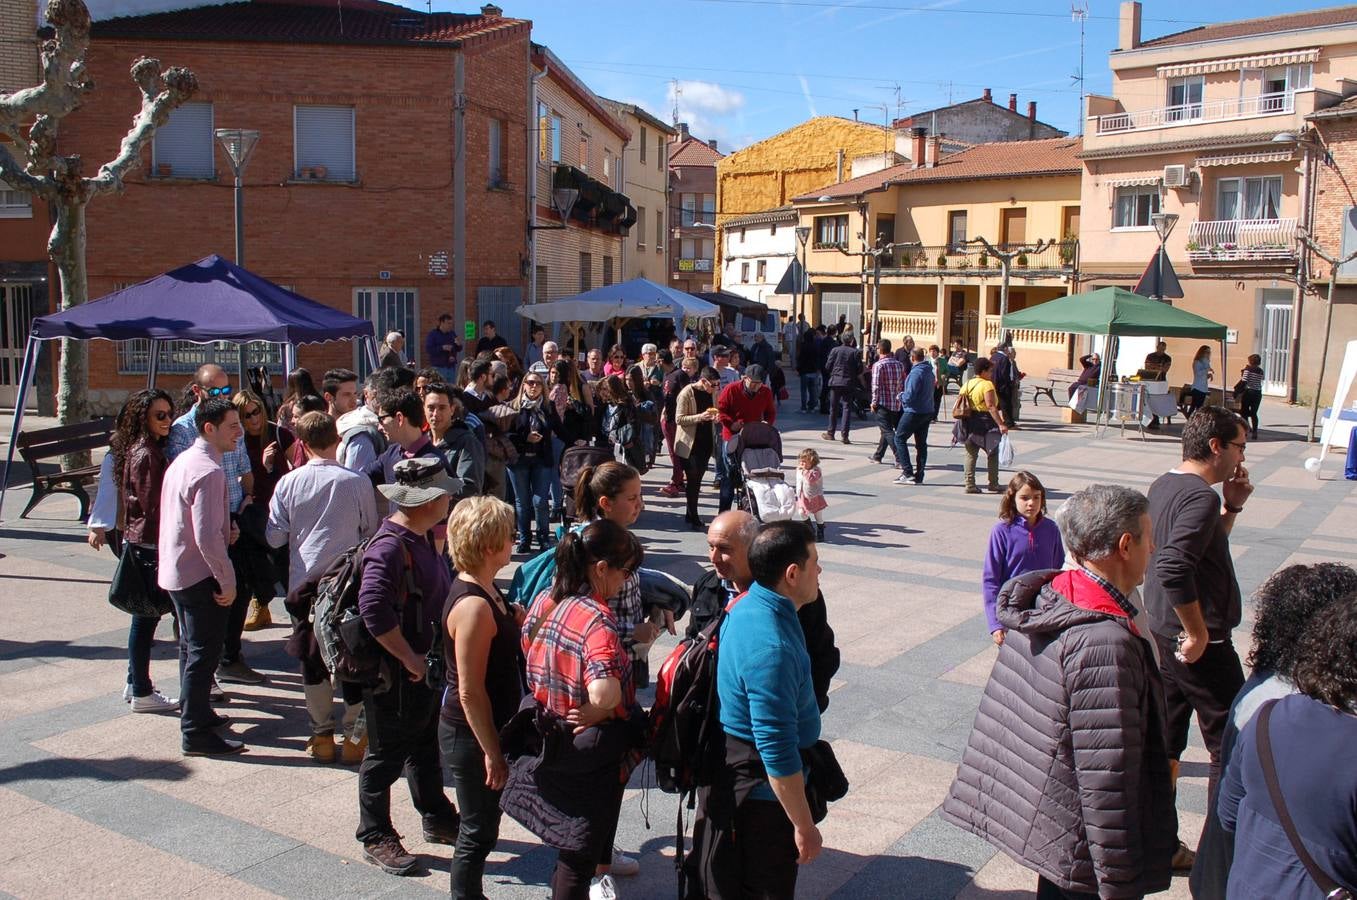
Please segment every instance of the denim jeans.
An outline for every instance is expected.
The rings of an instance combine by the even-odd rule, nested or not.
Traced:
[[[728,478],[729,466],[725,451],[726,443],[722,435],[722,427],[718,424],[715,430],[714,446],[712,455],[715,461],[715,476],[716,480],[723,490]]]
[[[142,697],[149,695],[153,689],[149,668],[155,633],[160,620],[159,616],[132,616],[128,634],[128,674],[127,683],[131,685],[133,696]]]
[[[898,458],[904,474],[919,483],[923,482],[927,456],[927,435],[931,421],[931,415],[924,413],[902,413],[895,432],[895,438]],[[913,438],[918,458],[912,463],[908,443]]]
[[[549,496],[553,468],[541,462],[519,462],[511,467],[514,489],[514,499],[517,515],[517,524],[520,542],[530,536],[534,510],[536,515],[536,529],[539,534],[545,534],[549,527]]]
[[[736,465],[735,461],[727,456],[724,443],[717,449],[718,459],[724,461],[724,467],[727,473],[720,483],[718,511],[725,512],[732,507],[734,496],[735,484],[734,469]],[[720,463],[717,470],[721,468]]]
[[[215,716],[210,704],[212,680],[221,657],[229,610],[217,603],[214,597],[217,581],[209,577],[181,591],[171,591],[170,595],[179,619],[181,635],[179,647],[181,715],[181,731],[185,739],[214,732],[214,727],[211,723]]]
[[[501,815],[499,804],[500,792],[486,787],[485,754],[470,727],[439,721],[438,736],[444,764],[451,776],[461,817],[460,829],[450,866],[451,896],[454,900],[478,900],[484,895],[482,886],[486,859],[498,840]]]
[[[891,450],[898,465],[902,464],[902,458],[895,439],[896,430],[901,417],[901,412],[882,407],[878,407],[876,414],[880,435],[873,457],[878,460],[883,460],[888,446]]]

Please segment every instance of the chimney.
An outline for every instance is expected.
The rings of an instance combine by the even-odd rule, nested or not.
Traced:
[[[987,102],[992,102],[992,93],[991,89],[987,87],[983,91],[982,99]]]
[[[1037,103],[1034,101],[1029,101],[1027,114],[1030,121],[1035,122],[1036,118]]]
[[[677,123],[678,137],[679,141],[687,140],[690,136],[688,123],[684,122]]]
[[[709,139],[707,142],[711,149],[716,150],[718,149],[718,143],[717,139]]]
[[[927,167],[932,168],[936,167],[940,158],[942,134],[935,134],[928,137],[927,160]]]
[[[503,9],[495,4],[487,3],[481,7],[481,15],[488,17],[497,17],[503,15]]]
[[[836,179],[836,183],[844,181],[845,169],[845,151],[842,147],[837,150],[836,171],[837,175]]]
[[[912,158],[911,160],[913,168],[922,168],[925,164],[925,158],[927,129],[922,126],[916,126],[911,129],[912,145]]]
[[[1010,93],[1008,101],[1008,109],[1013,112],[1017,111],[1017,93]]]
[[[1122,50],[1129,50],[1138,48],[1141,44],[1141,30],[1142,6],[1139,0],[1126,0],[1120,4],[1119,19],[1119,33],[1117,49]]]

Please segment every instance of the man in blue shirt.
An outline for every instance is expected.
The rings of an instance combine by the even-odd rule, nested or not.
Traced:
[[[445,384],[455,384],[457,359],[462,349],[453,332],[454,320],[452,314],[442,313],[438,318],[436,327],[427,335],[425,342],[425,363],[439,371],[443,378]]]
[[[730,898],[748,896],[793,897],[798,865],[811,862],[821,851],[821,836],[807,803],[801,750],[813,746],[820,736],[820,717],[811,674],[811,664],[797,610],[817,599],[820,568],[813,534],[804,523],[783,520],[765,525],[749,548],[749,564],[755,582],[733,607],[721,627],[717,673],[720,719],[726,734],[726,765],[722,781],[712,788],[707,811],[714,842],[707,896]]]
[[[911,365],[900,396],[901,412],[895,432],[896,453],[902,469],[902,474],[895,479],[895,484],[922,484],[927,457],[927,435],[930,424],[936,414],[937,399],[933,366],[922,364],[926,355],[920,347],[911,351]],[[911,461],[908,444],[911,438],[914,442],[917,452],[917,460]]]

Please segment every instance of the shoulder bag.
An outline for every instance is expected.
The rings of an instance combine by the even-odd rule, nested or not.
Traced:
[[[972,412],[970,396],[967,390],[968,385],[964,385],[961,389],[954,404],[952,412],[952,417],[959,420],[964,419],[970,416]]]
[[[1290,814],[1278,781],[1277,771],[1271,745],[1269,727],[1271,712],[1278,701],[1271,701],[1262,707],[1258,714],[1257,747],[1261,766],[1270,797],[1286,835],[1299,860],[1310,876],[1328,900],[1353,900],[1353,893],[1349,889],[1339,885],[1318,866],[1301,839]]]

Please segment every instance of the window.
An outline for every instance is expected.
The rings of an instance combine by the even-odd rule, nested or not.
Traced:
[[[663,250],[666,226],[665,225],[665,214],[663,210],[657,210],[655,213],[655,248],[658,252]]]
[[[550,117],[550,161],[553,163],[560,163],[562,150],[562,121],[559,115],[553,113]]]
[[[696,258],[697,250],[697,240],[690,238],[685,238],[681,240],[680,251],[680,258],[685,259],[691,259]]]
[[[1264,69],[1262,73],[1260,112],[1285,111],[1287,96],[1297,91],[1310,88],[1312,80],[1312,63],[1301,64]]]
[[[681,225],[684,227],[692,227],[697,220],[697,211],[698,195],[691,193],[684,193],[680,195],[681,207]]]
[[[743,244],[746,239],[746,228],[742,227],[739,230],[739,243]]]
[[[1279,218],[1282,188],[1282,176],[1244,178],[1224,178],[1219,180],[1218,185],[1216,214],[1219,220],[1259,219],[1270,220]]]
[[[158,355],[158,371],[163,374],[191,374],[204,364],[215,363],[230,373],[236,372],[238,364],[238,345],[226,342],[197,343],[188,341],[161,341]],[[150,341],[145,339],[133,339],[118,342],[118,370],[120,374],[146,374],[149,367]],[[249,367],[264,366],[276,371],[282,366],[280,345],[264,342],[252,342],[246,345],[246,362]]]
[[[741,263],[740,278],[741,283],[749,283],[749,263],[746,262]]]
[[[211,178],[215,176],[213,103],[208,102],[188,102],[172,110],[166,123],[153,133],[153,174],[162,177],[191,178]]]
[[[356,180],[355,157],[354,108],[347,106],[318,106],[296,105],[294,111],[296,178],[349,182]]]
[[[775,237],[777,233],[778,227],[777,222],[772,222],[774,223],[770,223],[770,237]],[[893,225],[893,217],[891,217],[892,223]]]
[[[1204,88],[1204,76],[1189,76],[1169,79],[1167,103],[1169,108],[1166,112],[1166,121],[1171,122],[1195,120],[1202,116],[1202,103]]]
[[[640,133],[638,145],[639,147],[639,161],[645,164],[647,157],[647,149],[648,133],[646,128],[643,124],[640,128]]]
[[[759,283],[767,283],[767,264],[766,260],[758,260],[756,264],[756,281]]]
[[[417,291],[412,288],[357,288],[354,292],[355,316],[371,321],[377,334],[384,335],[393,330],[400,331],[406,335],[408,353],[417,353],[422,349],[417,328],[419,320],[418,313]],[[370,372],[367,355],[355,347],[356,369],[362,379]]]
[[[537,105],[537,129],[539,160],[545,162],[550,159],[550,131],[549,110],[546,104],[539,101]]]
[[[582,292],[592,289],[592,255],[582,251],[579,255],[579,281],[580,285],[579,290]]]
[[[602,262],[603,266],[602,271],[602,285],[607,286],[613,284],[613,258],[610,256],[604,256]]]
[[[3,182],[0,182],[0,219],[23,218],[32,218],[32,196],[26,192],[12,188]]]
[[[603,156],[603,163],[602,172],[605,182],[611,186],[612,180],[612,154],[611,150],[605,148]]]
[[[815,217],[814,222],[814,248],[847,247],[848,215],[840,215]]]
[[[715,224],[715,194],[702,194],[702,217],[700,221],[709,224]]]
[[[490,119],[488,124],[489,128],[488,151],[488,179],[490,187],[498,187],[505,184],[504,169],[503,138],[505,131],[504,123],[498,119]]]
[[[876,246],[883,246],[894,242],[895,230],[895,216],[891,214],[878,215],[876,222]]]
[[[1134,186],[1117,189],[1115,202],[1113,228],[1151,227],[1150,217],[1160,211],[1160,199],[1157,186]]]
[[[637,249],[643,249],[645,245],[646,213],[645,207],[641,206],[637,208],[637,219],[635,227],[636,245]]]
[[[955,253],[964,253],[967,248],[966,244],[967,238],[967,211],[949,211],[948,216],[948,252]]]
[[[664,164],[664,139],[662,134],[656,134],[656,159],[657,169],[663,170]]]
[[[700,244],[700,258],[709,261],[714,259],[714,239],[701,239]]]

